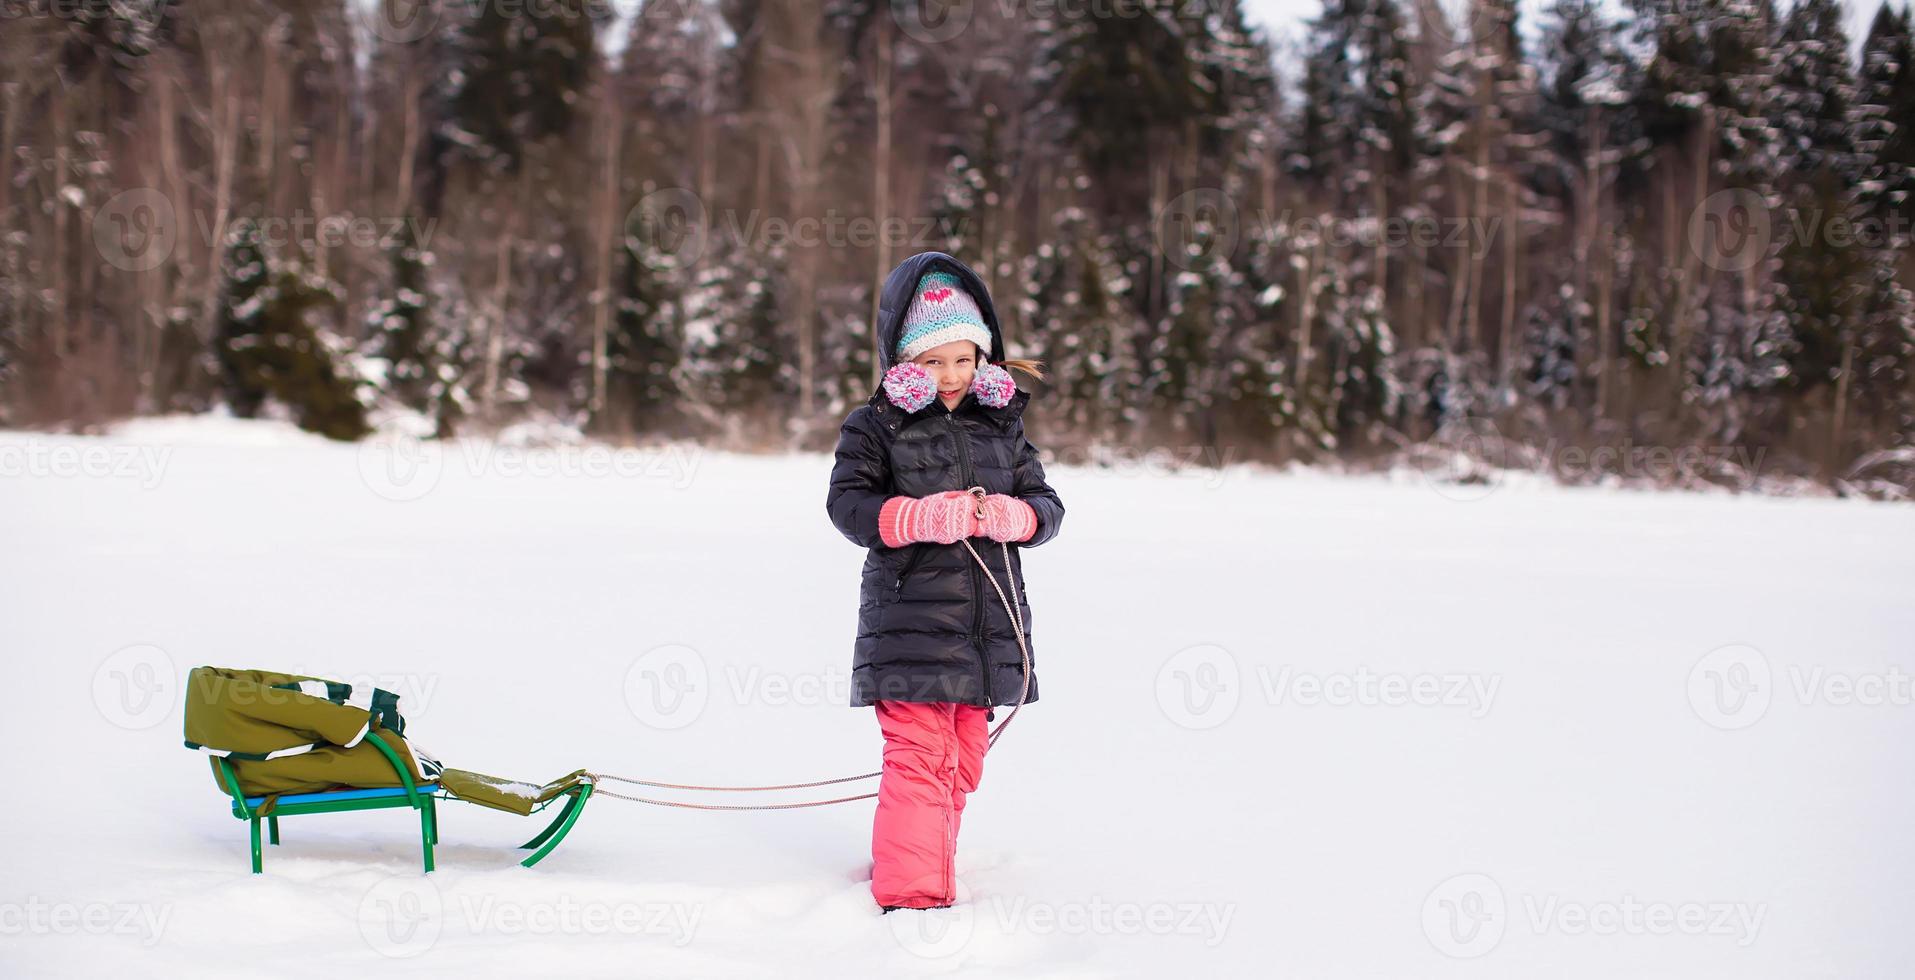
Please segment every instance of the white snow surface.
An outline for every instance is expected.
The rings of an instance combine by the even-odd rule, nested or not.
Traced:
[[[417,819],[404,809],[286,818],[261,876],[248,874],[247,834],[180,733],[185,671],[201,664],[319,673],[394,690],[412,730],[450,765],[541,784],[580,767],[671,782],[762,785],[875,770],[882,745],[870,710],[845,708],[861,552],[831,527],[822,508],[830,459],[564,444],[329,443],[277,423],[207,418],[143,420],[95,437],[0,432],[0,663],[7,691],[0,817],[0,977],[438,975],[442,976],[899,977],[1905,977],[1905,928],[1915,912],[1912,663],[1915,507],[1861,501],[1556,488],[1530,479],[1455,488],[1418,477],[1055,465],[1049,474],[1070,511],[1059,538],[1025,555],[1042,700],[1024,710],[989,758],[962,825],[958,909],[881,916],[868,893],[871,802],[789,812],[710,813],[598,798],[547,861],[525,870],[515,848],[545,822],[444,801],[437,872],[421,875]],[[710,802],[772,802],[866,791],[868,783],[795,794],[649,794]]]

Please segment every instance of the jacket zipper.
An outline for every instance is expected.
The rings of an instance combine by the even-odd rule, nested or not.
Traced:
[[[973,622],[971,632],[971,641],[978,654],[979,673],[985,708],[992,707],[988,658],[982,636],[982,616],[981,583],[976,565],[969,566],[973,612]],[[968,436],[956,421],[953,413],[947,412],[944,419],[953,434],[959,451],[960,476],[966,490],[976,484]]]
[[[905,565],[896,577],[894,584],[894,601],[901,599],[901,591],[906,578],[913,572],[924,554],[923,546],[915,543]]]

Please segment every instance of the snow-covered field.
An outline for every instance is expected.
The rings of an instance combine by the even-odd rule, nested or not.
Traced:
[[[597,799],[562,848],[528,871],[512,849],[541,823],[448,802],[437,873],[419,875],[416,820],[402,810],[287,819],[259,877],[201,757],[181,747],[181,681],[199,663],[371,678],[401,694],[414,738],[452,765],[541,782],[579,767],[687,783],[791,782],[873,770],[881,746],[871,712],[844,708],[860,554],[826,522],[827,456],[751,457],[672,449],[342,446],[269,424],[203,419],[133,423],[103,438],[0,433],[0,661],[7,698],[0,765],[0,976],[15,977],[342,975],[382,969],[437,976],[1091,976],[1864,978],[1907,976],[1906,926],[1915,916],[1915,697],[1915,507],[1846,501],[1554,489],[1527,482],[1445,489],[1423,479],[1059,466],[1051,474],[1070,511],[1061,537],[1026,556],[1043,701],[1025,710],[990,759],[964,823],[957,870],[967,902],[947,913],[879,915],[867,893],[870,802],[788,813],[708,813]]]

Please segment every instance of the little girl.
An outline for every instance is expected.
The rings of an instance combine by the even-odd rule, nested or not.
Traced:
[[[883,910],[947,907],[955,900],[954,851],[966,795],[978,787],[993,707],[1038,700],[1006,603],[1016,602],[1028,650],[1031,623],[1018,548],[1042,545],[1058,533],[1065,510],[1025,435],[1021,417],[1030,395],[1017,389],[1006,365],[1043,379],[1037,362],[1004,359],[1005,342],[988,292],[974,271],[944,252],[924,252],[902,261],[884,283],[877,326],[878,357],[886,370],[880,390],[845,419],[837,446],[826,506],[832,521],[847,538],[869,550],[863,565],[852,683],[852,706],[874,706],[885,741],[872,844],[874,897]]]

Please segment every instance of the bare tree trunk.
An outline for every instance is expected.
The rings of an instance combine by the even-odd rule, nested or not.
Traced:
[[[1679,280],[1677,305],[1673,321],[1675,326],[1670,361],[1671,394],[1679,398],[1684,382],[1692,333],[1692,312],[1689,305],[1692,291],[1700,276],[1700,257],[1695,248],[1681,248],[1679,235],[1686,234],[1688,211],[1671,207],[1666,219],[1671,224],[1672,244],[1682,256],[1682,274]],[[1707,196],[1713,155],[1715,119],[1713,109],[1705,104],[1701,109],[1701,124],[1694,156],[1693,183],[1689,208],[1698,207]]]
[[[1619,370],[1615,348],[1612,323],[1613,261],[1614,252],[1607,237],[1614,232],[1607,232],[1605,237],[1600,260],[1597,266],[1596,295],[1597,369],[1596,415],[1599,420],[1608,419],[1610,415],[1615,376]]]
[[[488,325],[481,402],[485,425],[496,426],[499,420],[496,403],[501,376],[511,278],[512,259],[524,206],[530,192],[530,178],[534,164],[522,155],[518,162],[520,185],[509,208],[496,254],[496,269],[493,300],[493,314]]]
[[[876,330],[881,308],[882,288],[891,265],[891,247],[885,225],[891,213],[890,184],[892,157],[892,68],[893,40],[888,16],[878,19],[876,44],[878,65],[874,88],[875,116],[875,141],[872,164],[874,180],[873,212],[879,230],[875,251],[874,287],[871,298],[871,329]],[[881,359],[873,356],[870,383],[874,389],[880,381],[882,369]]]
[[[324,166],[316,158],[311,190],[315,220],[322,220],[346,203],[345,181],[342,176],[345,156],[351,147],[352,132],[348,96],[351,81],[339,77],[339,68],[335,63],[333,73],[333,110],[330,136],[325,138],[326,152]],[[318,233],[316,227],[313,258],[317,274],[323,278],[331,278],[332,257],[327,235]],[[348,326],[348,333],[355,335],[352,326],[346,323],[345,311],[351,308],[346,269],[335,280],[340,285],[339,310],[341,324]]]
[[[696,147],[698,171],[696,190],[699,200],[709,205],[716,193],[719,155],[716,149],[721,103],[718,87],[718,74],[722,69],[718,49],[710,43],[701,48],[700,89],[700,110],[696,123]],[[716,35],[721,29],[716,11],[708,5],[700,7],[707,22],[706,36]],[[693,269],[700,267],[707,256],[702,252],[692,262]]]
[[[1825,463],[1826,470],[1831,476],[1837,473],[1840,460],[1843,454],[1842,446],[1846,436],[1847,415],[1850,396],[1855,346],[1845,341],[1840,369],[1834,392],[1835,403],[1827,456]]]
[[[1503,248],[1503,282],[1500,339],[1501,382],[1506,389],[1511,381],[1517,360],[1515,329],[1517,280],[1520,257],[1517,240],[1521,230],[1521,215],[1516,202],[1515,179],[1507,176],[1503,182],[1505,226],[1502,230]]]
[[[1148,214],[1155,220],[1162,220],[1168,200],[1169,165],[1153,143],[1148,151],[1148,170],[1150,203]],[[1149,329],[1155,330],[1162,294],[1162,283],[1165,272],[1165,258],[1162,246],[1150,250],[1150,275],[1146,284],[1146,315]],[[1152,232],[1161,235],[1162,228],[1152,228]]]
[[[829,147],[831,106],[838,94],[838,60],[818,33],[814,16],[805,0],[783,0],[773,9],[775,18],[764,42],[770,55],[787,64],[790,84],[779,88],[773,114],[781,126],[792,195],[791,220],[806,220],[816,210]],[[793,272],[798,295],[794,315],[797,321],[799,365],[799,417],[808,422],[815,413],[817,384],[816,315],[821,250],[816,242],[794,241]]]
[[[1386,179],[1381,169],[1382,160],[1374,158],[1371,167],[1374,209],[1377,226],[1374,230],[1376,237],[1373,259],[1373,280],[1387,320],[1389,308],[1389,267],[1388,260],[1389,238],[1386,230],[1389,222],[1389,200],[1386,185]],[[1372,146],[1372,156],[1380,156]]]
[[[1580,393],[1581,381],[1590,369],[1584,348],[1587,326],[1581,308],[1589,302],[1589,269],[1593,248],[1596,223],[1595,202],[1599,193],[1598,156],[1601,149],[1595,133],[1600,112],[1600,106],[1591,106],[1584,130],[1585,148],[1577,205],[1573,251],[1575,301],[1571,311],[1572,371]],[[1603,372],[1599,360],[1596,368],[1599,394]]]
[[[1298,346],[1293,380],[1296,396],[1300,401],[1306,396],[1310,362],[1313,354],[1311,334],[1316,314],[1316,299],[1315,276],[1323,264],[1325,247],[1324,240],[1320,235],[1314,243],[1310,259],[1298,266],[1299,315],[1297,332]]]
[[[21,101],[20,95],[25,83],[16,81],[0,82],[0,97],[5,100],[0,105],[0,153],[10,156],[14,151]],[[10,240],[6,234],[11,206],[11,179],[0,175],[0,249],[11,252]]]
[[[599,119],[601,173],[600,184],[599,218],[596,237],[597,277],[595,286],[592,349],[592,385],[588,412],[595,427],[602,426],[607,402],[608,364],[608,340],[611,303],[611,274],[614,264],[614,232],[617,221],[620,150],[623,128],[614,88],[608,80],[603,84]]]
[[[1472,250],[1462,250],[1457,260],[1461,266],[1451,272],[1451,294],[1447,312],[1445,334],[1448,350],[1452,353],[1463,348],[1464,339],[1462,333],[1469,290],[1470,267],[1473,263]],[[1461,181],[1452,174],[1451,191],[1454,198],[1460,202],[1462,195]]]
[[[1480,350],[1480,327],[1483,263],[1474,259],[1474,249],[1470,249],[1470,278],[1464,318],[1466,346],[1470,350]],[[1474,167],[1471,175],[1472,189],[1472,204],[1469,216],[1473,218],[1485,215],[1488,209],[1488,189],[1485,177],[1488,165],[1488,135],[1479,127]]]
[[[54,148],[54,229],[50,275],[53,302],[49,327],[52,350],[56,357],[64,358],[67,352],[69,328],[70,302],[68,240],[69,207],[64,190],[68,183],[70,166],[68,88],[61,84],[49,97],[52,110]]]
[[[758,147],[756,157],[756,170],[754,182],[754,206],[769,213],[771,206],[772,133],[770,127],[764,124],[765,111],[758,111],[751,114],[757,117]]]
[[[228,223],[230,215],[240,121],[240,103],[229,70],[215,64],[211,69],[211,88],[214,104],[208,118],[214,128],[210,135],[215,151],[215,181],[213,219],[208,263],[201,305],[201,320],[197,330],[202,342],[210,342],[214,336],[221,289]]]

